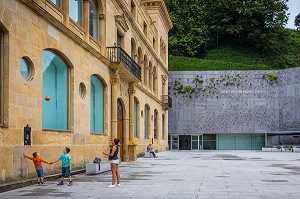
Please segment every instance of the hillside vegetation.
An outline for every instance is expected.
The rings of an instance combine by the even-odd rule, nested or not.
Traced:
[[[300,31],[292,30],[284,28],[288,18],[287,12],[288,8],[285,0],[190,0],[165,0],[171,16],[174,25],[169,34],[169,70],[251,70],[280,69],[300,66]]]
[[[237,45],[231,44],[223,44],[222,46],[216,47],[210,50],[199,58],[195,58],[179,56],[169,55],[169,71],[183,71],[216,70],[258,70],[281,69],[293,67],[300,67],[300,31],[288,30],[290,34],[287,44],[287,48],[286,52],[278,55],[262,55],[259,51],[255,51],[250,48],[241,47]]]

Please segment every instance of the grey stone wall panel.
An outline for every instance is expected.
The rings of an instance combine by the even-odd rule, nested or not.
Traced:
[[[184,85],[193,85],[193,80],[197,75],[204,81],[203,86],[208,85],[205,81],[211,78],[219,79],[222,77],[235,77],[240,76],[240,86],[226,86],[222,83],[217,87],[218,93],[201,95],[192,98],[184,97],[180,94],[174,95],[174,91],[170,90],[169,94],[173,101],[173,106],[169,111],[169,134],[188,134],[211,133],[262,133],[282,131],[296,131],[300,130],[300,68],[296,68],[278,71],[183,71],[170,72],[169,81],[169,87],[177,80]],[[279,75],[277,82],[271,82],[266,78],[262,78],[270,73]]]

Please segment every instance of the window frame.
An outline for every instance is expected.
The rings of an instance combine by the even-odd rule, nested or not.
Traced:
[[[144,139],[149,139],[150,137],[150,108],[148,104],[145,104],[144,109]]]
[[[99,24],[100,26],[99,21],[100,23],[99,16],[99,8],[98,1],[96,0],[91,0],[89,7],[89,35],[95,39],[97,41],[99,41]],[[91,18],[91,8],[95,9],[92,11],[96,11],[96,18],[94,12],[93,14],[93,18],[92,20]],[[92,21],[93,23],[93,30],[91,30],[91,19]],[[96,27],[94,27],[95,25],[96,23]],[[96,32],[96,36],[95,34]]]
[[[71,68],[69,64],[66,59],[62,58],[64,57],[60,54],[51,49],[44,49],[43,52],[44,54],[44,51],[48,51],[54,54],[60,58],[64,63],[66,66],[68,71],[67,74],[67,107],[67,127],[66,129],[48,128],[44,128],[43,125],[43,104],[42,107],[42,130],[45,131],[49,131],[66,132],[71,132],[71,95],[71,91],[72,87],[71,86],[72,82],[71,81]],[[43,82],[44,80],[44,72],[43,74]],[[42,82],[42,86],[43,88],[43,84]],[[45,65],[41,66],[44,67],[44,66]],[[44,60],[44,57],[43,58]]]
[[[62,0],[58,0],[54,0],[57,2],[56,3],[54,2],[53,1],[53,0],[49,0],[50,2],[59,8],[62,8]],[[59,4],[58,6],[57,1],[59,2]]]
[[[105,135],[105,97],[106,87],[104,83],[101,78],[94,74],[95,75],[91,75],[90,80],[90,134],[99,135]],[[103,91],[102,98],[103,96],[102,103],[103,103],[101,113],[102,111],[102,116],[103,120],[102,123],[102,127],[100,125],[100,128],[102,128],[102,133],[100,130],[100,132],[92,131],[92,127],[91,129],[92,124],[91,111],[92,111],[91,106],[92,106],[91,102],[92,98],[92,77],[95,77],[102,85],[102,93]],[[94,122],[95,124],[95,121]]]
[[[81,2],[80,18],[79,16],[77,17],[81,19],[80,20],[79,22],[75,21],[76,20],[72,18],[71,15],[71,6],[72,0],[69,0],[69,18],[73,21],[78,25],[81,27],[83,27],[83,17],[84,19],[83,12],[83,0],[77,0]],[[78,10],[79,11],[79,7]],[[79,12],[77,13],[79,14]]]

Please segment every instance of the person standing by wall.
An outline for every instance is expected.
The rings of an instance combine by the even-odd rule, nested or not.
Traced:
[[[118,145],[120,141],[119,139],[115,138],[112,143],[113,146],[109,154],[108,154],[104,152],[102,153],[106,156],[108,156],[111,165],[112,177],[112,184],[107,187],[109,188],[115,188],[116,177],[117,179],[117,186],[120,186],[120,180],[119,163],[118,154],[119,150]]]

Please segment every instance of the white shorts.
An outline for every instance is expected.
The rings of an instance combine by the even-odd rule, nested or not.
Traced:
[[[119,164],[119,159],[115,160],[110,160],[110,163],[117,164]]]

